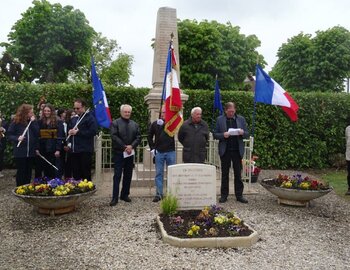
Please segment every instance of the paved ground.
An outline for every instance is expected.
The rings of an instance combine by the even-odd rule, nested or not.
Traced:
[[[258,184],[254,184],[257,193],[245,195],[249,201],[248,205],[239,203],[230,196],[228,202],[222,205],[229,211],[234,211],[259,233],[259,241],[252,248],[202,249],[176,248],[164,243],[155,224],[155,218],[159,211],[159,203],[151,203],[151,196],[136,196],[136,189],[132,190],[132,203],[119,202],[115,207],[108,206],[109,200],[108,189],[95,195],[83,203],[72,213],[53,217],[39,214],[29,205],[15,198],[11,193],[15,185],[12,171],[5,171],[6,177],[0,179],[0,270],[17,269],[131,269],[179,269],[183,270],[202,269],[237,269],[241,270],[284,269],[326,269],[350,269],[350,228],[350,203],[332,192],[326,196],[313,201],[310,208],[303,208],[278,205],[275,196],[269,193]],[[279,171],[264,171],[261,177],[274,177]]]

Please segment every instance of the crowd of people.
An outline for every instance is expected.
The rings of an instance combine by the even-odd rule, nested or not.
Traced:
[[[16,112],[13,116],[10,123],[3,119],[1,125],[1,146],[0,169],[3,170],[3,164],[4,152],[7,142],[13,143],[13,152],[14,162],[17,169],[16,176],[16,185],[18,186],[30,183],[32,178],[32,170],[35,169],[35,178],[46,177],[50,179],[55,178],[65,178],[84,179],[91,180],[92,155],[94,150],[94,137],[97,132],[97,124],[94,116],[90,113],[86,112],[86,102],[82,99],[77,98],[74,102],[74,109],[60,109],[56,110],[54,106],[48,103],[42,102],[37,106],[38,114],[35,115],[33,106],[29,104],[23,104],[18,107]]]
[[[4,152],[7,142],[12,142],[14,159],[17,170],[16,177],[16,185],[18,186],[30,183],[32,176],[32,169],[35,168],[35,177],[86,179],[92,180],[91,170],[94,147],[94,138],[97,133],[98,126],[94,115],[87,108],[86,102],[79,98],[74,101],[73,109],[55,109],[53,105],[45,102],[38,104],[39,115],[35,115],[33,105],[23,104],[19,106],[11,121],[7,121],[0,114],[0,177],[3,177]],[[248,138],[249,134],[246,121],[244,117],[236,113],[236,104],[228,101],[225,105],[225,114],[218,117],[213,135],[219,142],[218,151],[221,162],[221,185],[219,202],[224,203],[228,200],[229,192],[229,173],[231,166],[234,174],[234,191],[237,202],[249,203],[243,196],[244,185],[241,178],[242,162],[244,151],[244,144],[243,139]],[[120,106],[120,117],[112,122],[110,130],[111,134],[114,169],[112,199],[109,206],[116,206],[119,199],[130,203],[130,189],[134,164],[135,150],[141,141],[140,127],[135,121],[131,120],[132,108],[128,103]],[[156,193],[152,202],[158,202],[164,198],[163,190],[164,168],[176,163],[175,138],[165,131],[165,108],[162,107],[159,119],[150,124],[147,138],[150,149],[153,154],[156,172],[155,179]],[[207,145],[209,138],[209,130],[208,125],[202,118],[202,108],[194,107],[189,118],[183,122],[178,133],[178,140],[183,145],[182,158],[184,163],[205,163]],[[346,155],[348,174],[347,180],[349,189],[346,194],[350,196],[350,126],[348,126],[345,133],[347,142]],[[122,178],[122,190],[118,189]]]

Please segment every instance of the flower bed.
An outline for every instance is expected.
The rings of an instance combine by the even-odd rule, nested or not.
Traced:
[[[253,245],[257,240],[257,233],[240,219],[231,212],[226,211],[222,208],[217,206],[210,206],[212,207],[207,207],[202,210],[186,210],[178,211],[172,215],[163,214],[159,215],[160,227],[164,230],[163,237],[171,244],[184,247],[239,247],[237,246],[247,247]]]

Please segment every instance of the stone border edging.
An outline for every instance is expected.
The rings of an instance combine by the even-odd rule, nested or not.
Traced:
[[[222,237],[200,238],[184,239],[168,235],[164,228],[163,224],[160,220],[159,214],[156,219],[156,220],[161,232],[163,241],[173,246],[189,248],[221,248],[242,247],[246,247],[244,248],[250,247],[255,244],[258,240],[258,233],[247,224],[248,228],[254,232],[250,235],[245,237]]]

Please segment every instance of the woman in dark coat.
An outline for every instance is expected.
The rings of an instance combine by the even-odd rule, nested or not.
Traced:
[[[31,180],[33,164],[34,164],[34,159],[39,148],[39,128],[38,123],[35,119],[35,116],[33,110],[33,106],[28,104],[23,104],[18,107],[16,114],[7,132],[7,137],[14,145],[13,149],[14,159],[17,167],[16,182],[17,186],[29,184]]]
[[[62,147],[62,142],[64,139],[64,133],[63,122],[58,119],[54,107],[50,104],[45,104],[43,110],[42,115],[39,121],[40,135],[39,146],[40,154],[48,160],[51,164],[55,165],[57,160],[60,156],[60,151]],[[59,176],[59,172],[45,160],[41,159],[39,165],[45,176],[49,177],[51,179],[55,177],[55,176]]]

